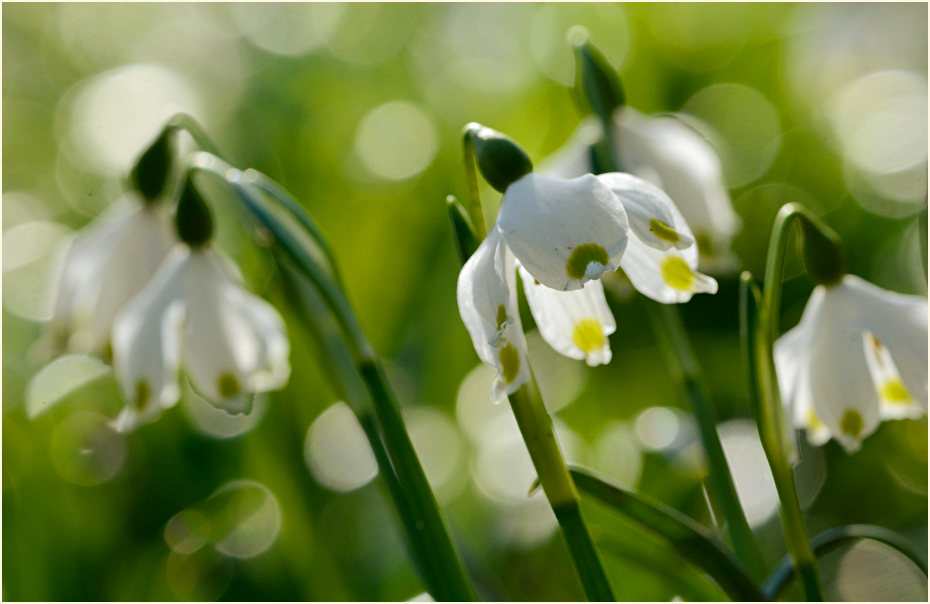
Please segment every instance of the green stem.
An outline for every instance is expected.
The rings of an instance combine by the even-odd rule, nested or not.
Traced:
[[[756,542],[739,500],[717,430],[716,415],[701,379],[699,366],[687,336],[677,307],[646,300],[645,304],[656,336],[669,364],[676,368],[692,406],[709,467],[708,492],[713,508],[719,510],[726,522],[725,529],[736,553],[755,577],[764,576],[764,565]]]
[[[821,601],[823,597],[815,557],[808,539],[789,457],[789,446],[784,414],[774,370],[771,341],[767,338],[766,308],[757,306],[761,297],[748,274],[744,273],[741,278],[740,322],[749,380],[750,403],[753,409],[762,444],[771,469],[779,499],[781,518],[788,550],[801,579],[805,597],[809,601]]]
[[[471,123],[465,127],[463,134],[463,154],[466,179],[466,193],[467,201],[466,208],[478,241],[483,240],[487,234],[488,230],[480,197],[477,173],[477,162],[475,152],[474,142],[470,133]]]
[[[226,158],[213,143],[196,119],[190,115],[185,113],[175,113],[168,121],[164,127],[164,131],[175,131],[182,130],[188,132],[200,149],[225,160]]]
[[[556,516],[587,598],[591,601],[615,601],[614,596],[601,560],[581,511],[578,492],[569,473],[554,433],[551,419],[540,398],[535,384],[532,380],[508,397],[522,435],[537,473],[539,482]]]
[[[924,575],[928,573],[926,560],[917,553],[906,539],[898,533],[881,527],[870,525],[848,525],[830,529],[812,538],[810,542],[816,556],[820,557],[852,540],[867,539],[882,543],[894,549],[906,557],[917,566]],[[763,591],[772,599],[776,598],[786,586],[795,573],[795,568],[789,555],[781,560],[763,586]]]

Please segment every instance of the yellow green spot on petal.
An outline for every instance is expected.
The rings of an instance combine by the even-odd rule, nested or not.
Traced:
[[[676,243],[680,240],[680,236],[678,232],[665,223],[657,219],[653,218],[649,222],[650,231],[659,239],[667,242]]]
[[[667,285],[675,289],[685,291],[692,291],[695,280],[695,274],[687,264],[684,259],[678,256],[668,256],[662,261],[661,268],[662,276]]]
[[[864,422],[860,413],[852,409],[848,409],[843,415],[840,421],[840,428],[843,433],[854,438],[858,438],[862,431],[864,426]]]
[[[577,322],[574,327],[572,334],[573,343],[587,355],[597,351],[603,348],[605,338],[603,329],[600,322],[593,318],[584,318]]]
[[[218,379],[217,386],[218,391],[223,398],[230,398],[239,394],[241,390],[239,382],[235,375],[227,372],[222,374]]]
[[[883,383],[880,390],[880,395],[883,401],[893,404],[903,404],[911,401],[911,397],[907,389],[899,378],[891,378]]]
[[[498,329],[503,329],[504,324],[508,319],[506,309],[504,305],[499,305],[497,311],[497,315],[496,320]]]
[[[508,343],[499,350],[499,357],[501,364],[502,379],[508,384],[512,382],[517,377],[520,367],[520,359],[519,354],[516,349],[512,344]]]
[[[807,414],[807,425],[810,430],[815,431],[822,429],[825,426],[822,422],[813,410],[814,409],[808,409]]]
[[[135,396],[133,401],[136,407],[142,409],[148,402],[151,394],[149,385],[143,378],[136,383],[135,392]]]
[[[580,279],[585,276],[588,265],[592,262],[596,262],[604,266],[608,263],[608,255],[605,249],[600,245],[593,243],[586,243],[578,246],[573,250],[566,264],[566,271],[569,277],[573,279]]]

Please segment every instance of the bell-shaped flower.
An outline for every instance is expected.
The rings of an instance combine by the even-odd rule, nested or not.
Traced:
[[[586,281],[599,278],[603,272],[616,270],[627,244],[629,225],[624,205],[598,178],[590,174],[571,179],[554,178],[530,172],[509,185],[504,194],[495,227],[521,265],[543,285],[562,291],[580,289]]]
[[[631,225],[641,224],[639,228],[631,228],[632,236],[619,264],[635,288],[646,296],[663,303],[686,303],[694,293],[717,293],[717,284],[714,279],[697,271],[698,261],[698,250],[688,224],[671,198],[656,186],[628,174],[618,173],[607,173],[596,177],[622,199],[629,215],[641,215],[635,219],[631,219]]]
[[[113,330],[114,369],[123,394],[129,404],[113,422],[116,429],[126,431],[154,418],[164,409],[175,404],[180,397],[179,370],[184,369],[193,389],[217,406],[231,413],[249,412],[253,394],[283,387],[289,376],[289,345],[281,317],[271,305],[243,289],[240,278],[231,262],[206,245],[194,247],[179,243],[169,254],[151,281],[118,315]]]
[[[557,352],[574,359],[584,359],[589,366],[609,363],[612,357],[607,337],[616,330],[616,324],[605,299],[602,282],[598,279],[587,282],[581,290],[560,291],[549,288],[535,280],[521,265],[519,269],[528,304],[543,339]]]
[[[492,399],[498,403],[529,380],[529,368],[526,355],[526,345],[517,305],[515,282],[515,260],[503,240],[499,231],[492,230],[464,266],[459,275],[457,286],[457,299],[461,317],[469,333],[478,356],[484,363],[498,370],[498,375],[492,387]]]
[[[926,298],[889,292],[852,275],[846,275],[836,285],[816,287],[805,309],[799,324],[776,341],[774,348],[774,359],[782,398],[796,427],[806,429],[809,441],[817,446],[834,437],[849,453],[858,450],[862,440],[876,429],[881,420],[918,417],[927,412],[927,366],[928,308]]]
[[[51,328],[65,338],[69,347],[77,350],[102,353],[108,349],[113,321],[118,313],[132,297],[139,293],[151,278],[175,241],[168,212],[164,204],[144,203],[134,194],[129,194],[110,208],[81,231],[67,249],[57,286]]]

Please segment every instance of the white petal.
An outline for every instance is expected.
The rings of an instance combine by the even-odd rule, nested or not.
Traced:
[[[179,398],[178,375],[182,328],[185,310],[181,295],[187,287],[188,271],[188,254],[186,246],[179,245],[170,253],[151,281],[119,314],[114,322],[112,342],[114,370],[125,400],[129,402],[129,410],[123,412],[116,422],[116,428],[130,429],[142,421],[155,417],[162,409],[174,405]]]
[[[132,297],[139,293],[153,275],[170,248],[173,238],[166,209],[160,206],[145,206],[136,200],[123,203],[119,203],[93,223],[74,242],[67,255],[58,289],[54,321],[72,335],[71,346],[79,349],[101,351],[107,343],[114,318]]]
[[[627,213],[631,230],[643,243],[660,250],[666,250],[673,247],[682,250],[695,245],[695,241],[671,198],[660,188],[634,175],[617,172],[600,174],[597,178],[606,185],[621,201]]]
[[[863,347],[866,360],[879,401],[880,417],[885,419],[919,418],[926,412],[914,399],[906,387],[887,347],[871,332],[865,331],[863,335]]]
[[[630,238],[627,250],[621,260],[620,265],[636,289],[645,295],[661,303],[685,303],[696,293],[716,293],[718,286],[714,279],[697,271],[697,251],[695,246],[681,252],[674,249],[663,251],[647,246],[634,236]]]
[[[564,292],[552,289],[536,282],[526,269],[520,266],[520,273],[528,303],[543,339],[554,349],[564,355],[576,359],[585,359],[590,366],[608,363],[612,356],[607,336],[616,330],[616,325],[606,301],[601,280],[590,281],[580,290]]]
[[[496,225],[519,262],[541,283],[558,290],[580,289],[586,281],[597,278],[606,270],[616,270],[627,244],[628,220],[621,201],[602,183],[591,174],[568,180],[530,173],[509,186],[504,196]]]
[[[833,288],[839,294],[850,297],[855,314],[853,319],[858,330],[871,332],[889,351],[907,389],[915,400],[926,410],[928,394],[928,306],[926,297],[901,294],[885,290],[852,275],[846,275],[841,284]]]
[[[674,200],[695,232],[706,235],[716,243],[715,247],[728,248],[732,237],[739,229],[740,221],[733,208],[726,190],[721,163],[715,151],[699,134],[676,118],[670,117],[649,117],[627,107],[615,115],[617,151],[623,162],[623,169],[651,181],[660,186]]]
[[[862,333],[850,323],[856,312],[848,296],[844,296],[838,287],[825,288],[822,311],[812,334],[810,357],[810,380],[812,401],[817,415],[829,428],[834,438],[840,442],[849,453],[856,450],[861,446],[861,440],[870,434],[879,424],[879,407],[862,346]]]
[[[283,321],[273,307],[262,299],[247,292],[222,268],[227,261],[211,249],[193,251],[189,260],[191,279],[188,283],[190,288],[185,294],[186,316],[182,347],[182,364],[194,388],[210,401],[232,413],[248,412],[253,393],[282,388],[289,376],[288,352],[289,348]]]
[[[498,375],[492,390],[493,399],[498,402],[529,380],[529,371],[526,353],[526,345],[516,301],[515,278],[515,262],[499,232],[493,229],[465,264],[458,278],[457,297],[460,314],[478,355],[484,363],[498,370]]]
[[[805,430],[808,441],[816,447],[825,443],[832,437],[830,431],[815,412],[811,393],[810,376],[810,352],[813,328],[819,320],[824,293],[823,288],[817,288],[809,300],[801,320],[797,326],[776,340],[773,353],[780,394],[792,426]]]

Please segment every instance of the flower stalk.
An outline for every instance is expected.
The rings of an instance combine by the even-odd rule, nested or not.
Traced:
[[[528,380],[507,397],[509,401],[541,486],[555,514],[586,597],[591,601],[614,601],[615,597],[580,507],[580,497],[569,472],[554,432],[551,418],[543,403],[531,373]],[[476,165],[484,168],[475,155],[473,135],[480,127],[470,123],[465,130],[463,141],[465,159],[469,217],[474,229],[473,238],[479,241],[486,237],[485,221],[477,185]],[[463,261],[471,256],[473,251],[463,247],[464,238],[457,235],[456,240],[459,254]],[[524,163],[517,158],[518,173]]]

